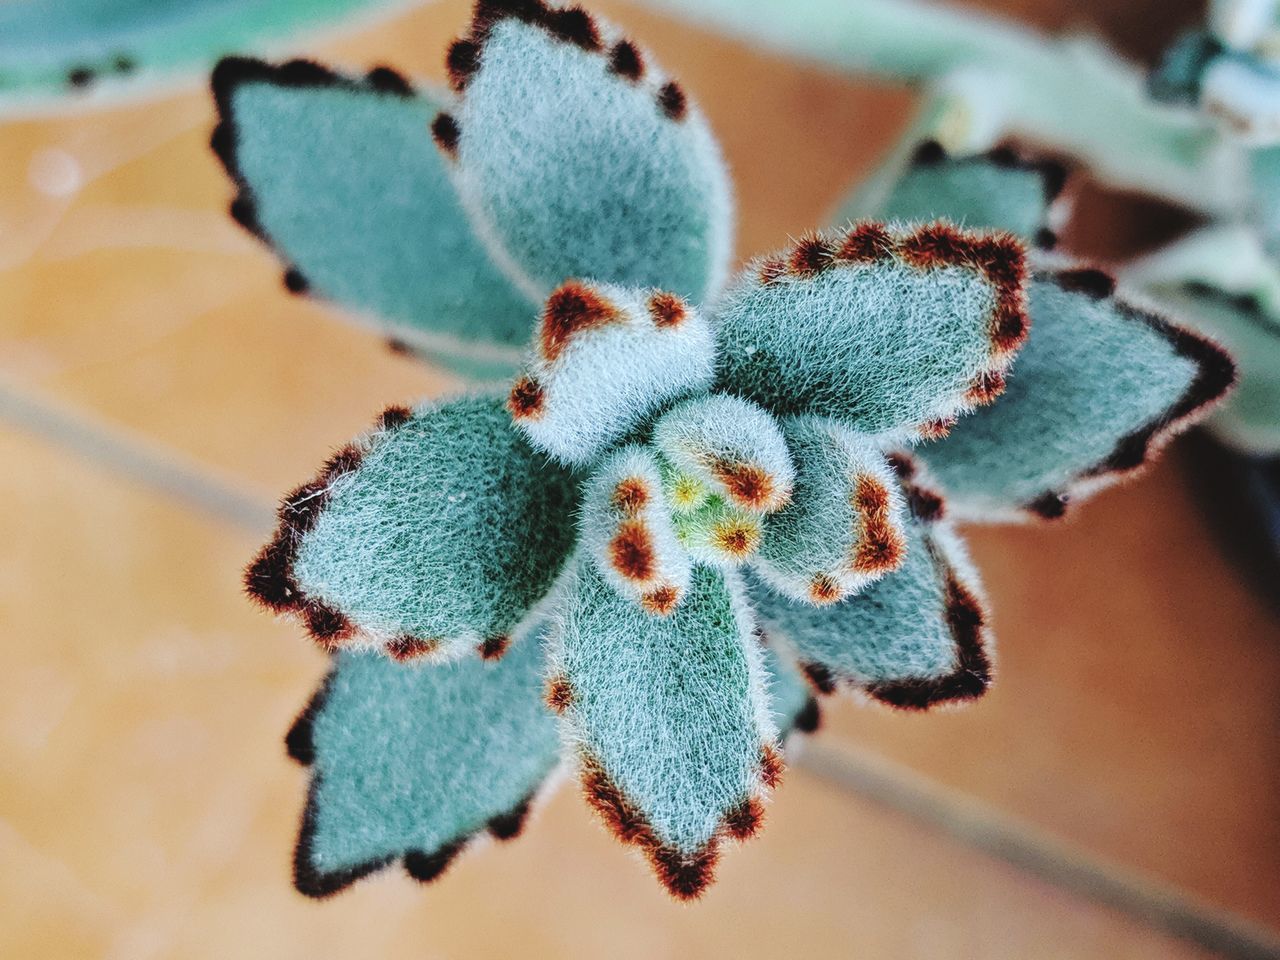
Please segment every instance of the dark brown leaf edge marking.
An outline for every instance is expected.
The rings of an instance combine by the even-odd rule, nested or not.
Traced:
[[[468,33],[453,42],[446,53],[445,64],[451,88],[461,96],[482,64],[484,49],[496,25],[506,20],[513,20],[542,29],[555,39],[604,58],[610,72],[630,84],[639,84],[646,79],[647,64],[638,46],[629,40],[623,38],[607,46],[595,18],[580,6],[554,7],[541,0],[477,0]],[[679,83],[671,79],[653,90],[654,101],[663,116],[674,122],[682,122],[688,114],[687,98]],[[454,159],[460,132],[456,118],[442,111],[433,123],[437,143],[448,158]]]
[[[910,164],[913,169],[934,167],[943,165],[960,166],[990,165],[1002,168],[1024,171],[1038,176],[1041,182],[1046,212],[1063,192],[1069,177],[1069,168],[1056,160],[1026,155],[1009,144],[1003,144],[983,153],[954,157],[937,140],[926,140],[917,147]],[[1058,239],[1046,222],[1042,223],[1033,240],[1035,245],[1043,249],[1053,249]]]
[[[857,689],[881,703],[904,710],[923,711],[942,704],[956,704],[976,699],[985,693],[992,681],[992,664],[988,651],[987,616],[977,595],[963,580],[947,558],[939,543],[929,534],[929,528],[945,516],[945,502],[940,494],[928,486],[917,461],[905,452],[893,452],[886,456],[897,475],[914,521],[924,526],[924,542],[937,575],[945,585],[943,612],[956,650],[956,667],[945,676],[868,683],[855,677],[837,676],[825,665],[808,661],[800,665],[815,692],[821,695],[832,695],[841,684]]]
[[[377,66],[362,77],[343,75],[310,60],[296,59],[275,64],[252,58],[233,56],[222,59],[214,69],[211,82],[218,118],[209,143],[237,189],[230,206],[231,217],[245,229],[269,247],[285,265],[284,284],[289,291],[298,294],[306,293],[311,287],[304,275],[288,261],[282,249],[274,243],[260,222],[253,192],[240,168],[237,157],[238,134],[233,103],[235,93],[240,86],[255,83],[293,89],[337,89],[377,96],[404,98],[415,96],[414,87],[400,74],[387,66]]]
[[[273,613],[294,615],[322,649],[332,653],[356,634],[356,627],[343,613],[319,598],[306,594],[296,580],[294,568],[302,540],[318,521],[329,500],[331,487],[336,480],[357,470],[367,452],[388,434],[406,424],[412,415],[407,407],[391,406],[378,417],[373,434],[346,445],[326,461],[315,479],[299,487],[285,497],[277,511],[278,525],[276,533],[245,570],[243,584],[250,597]],[[398,637],[388,645],[388,653],[398,659],[406,659],[402,651],[410,646],[423,655],[436,647],[433,639]]]
[[[1108,273],[1097,269],[1083,268],[1074,270],[1038,272],[1035,279],[1100,302],[1109,302],[1122,319],[1147,326],[1166,341],[1175,354],[1194,362],[1197,372],[1182,395],[1162,414],[1120,439],[1107,457],[1078,474],[1077,481],[1117,479],[1140,470],[1153,459],[1170,439],[1196,423],[1224,398],[1236,381],[1236,366],[1229,354],[1215,343],[1156,314],[1127,303],[1114,295],[1115,281]],[[1066,515],[1071,498],[1071,488],[1047,491],[1023,505],[1024,512],[1042,519],[1056,519]]]
[[[978,373],[965,398],[972,403],[990,403],[999,395],[1004,383],[999,374],[1025,342],[1029,331],[1025,286],[1027,275],[1025,248],[1013,234],[997,231],[966,231],[943,219],[904,232],[874,221],[859,222],[840,233],[807,233],[789,249],[757,262],[754,267],[758,282],[766,286],[787,277],[802,279],[843,267],[896,261],[925,272],[950,265],[974,271],[993,287],[995,296],[986,331],[990,349],[988,367]],[[925,432],[940,424],[919,424]]]
[[[657,877],[674,899],[685,901],[697,899],[713,881],[721,853],[721,845],[726,840],[743,841],[757,834],[763,825],[763,799],[756,792],[745,794],[741,800],[722,814],[718,828],[704,845],[693,851],[682,851],[662,841],[639,807],[611,778],[598,758],[585,749],[580,755],[579,780],[584,798],[618,840],[625,845],[636,847],[645,857]],[[776,786],[782,772],[782,760],[773,744],[763,744],[760,757],[761,782],[771,789]]]
[[[138,70],[138,63],[130,53],[118,52],[92,64],[85,62],[76,62],[65,69],[65,77],[68,87],[76,91],[86,91],[101,78],[110,75],[128,76]]]
[[[475,837],[486,831],[498,841],[514,840],[522,832],[537,794],[542,788],[541,784],[514,807],[489,819],[481,828],[463,835],[431,851],[413,849],[365,861],[334,871],[321,870],[314,864],[313,847],[318,815],[319,774],[312,775],[293,859],[294,888],[308,897],[321,899],[334,895],[359,880],[389,866],[399,859],[410,876],[424,883],[437,879]],[[331,671],[286,734],[285,743],[288,755],[308,768],[315,763],[314,722],[324,708],[336,673]]]

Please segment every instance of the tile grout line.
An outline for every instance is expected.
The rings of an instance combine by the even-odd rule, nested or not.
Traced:
[[[1276,933],[1225,910],[1207,905],[1187,894],[1070,847],[1046,833],[889,760],[851,748],[806,742],[793,754],[793,765],[835,786],[893,810],[1052,885],[1118,911],[1170,936],[1189,941],[1233,960],[1280,960],[1280,938]],[[0,420],[157,492],[245,530],[265,534],[274,526],[273,510],[192,463],[184,463],[171,452],[106,423],[100,423],[31,396],[0,379]]]
[[[950,838],[1054,886],[1127,915],[1154,930],[1197,945],[1232,960],[1277,960],[1280,956],[1280,936],[1269,928],[1207,903],[1169,884],[1090,854],[1017,817],[1000,811],[959,790],[951,789],[892,760],[853,747],[804,742],[791,761],[795,767],[936,830]]]
[[[184,463],[170,452],[105,423],[98,423],[26,394],[0,380],[0,418],[19,430],[56,444],[83,458],[176,500],[198,507],[201,511],[240,527],[260,532],[269,532],[275,523],[273,511],[265,508],[256,498],[236,490],[229,483],[211,476],[194,464]]]

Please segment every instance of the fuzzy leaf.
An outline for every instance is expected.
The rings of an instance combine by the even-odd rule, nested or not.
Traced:
[[[1205,422],[1228,445],[1259,455],[1280,453],[1280,266],[1271,259],[1259,237],[1247,227],[1219,225],[1198,230],[1128,266],[1124,280],[1225,346],[1235,358],[1240,372],[1237,387]]]
[[[637,601],[649,614],[668,614],[682,600],[689,587],[692,570],[689,554],[678,545],[663,491],[660,464],[652,451],[631,445],[609,456],[585,485],[580,520],[581,542],[595,563],[598,571],[621,595]]]
[[[182,70],[206,69],[216,58],[228,52],[272,40],[293,39],[301,31],[374,5],[375,0],[270,0],[248,3],[238,0],[14,0],[0,4],[0,107],[52,97],[134,86]]]
[[[799,471],[792,503],[778,513],[766,518],[762,543],[753,563],[754,570],[774,589],[798,601],[820,604],[832,604],[898,568],[904,560],[903,507],[894,474],[878,447],[834,420],[809,416],[784,420],[783,430]]]
[[[790,600],[756,581],[751,594],[764,632],[789,647],[820,692],[833,693],[838,683],[848,685],[879,701],[899,708],[917,709],[974,699],[986,691],[991,675],[986,620],[976,576],[955,533],[940,519],[942,508],[939,496],[915,485],[909,477],[903,483],[913,514],[906,525],[907,549],[902,568],[841,602],[824,606]],[[907,458],[897,460],[908,475],[914,468]]]
[[[786,741],[795,733],[814,733],[821,724],[821,711],[812,693],[812,688],[803,675],[767,641],[763,646],[763,666],[769,679],[768,688],[770,705],[774,724],[778,729],[780,739]]]
[[[739,509],[773,513],[790,499],[795,472],[784,438],[776,421],[758,405],[727,394],[711,394],[683,401],[662,416],[654,430],[654,443],[670,463],[682,474],[689,474]]]
[[[760,544],[763,533],[763,517],[759,513],[738,508],[717,495],[711,495],[696,508],[675,513],[673,519],[678,540],[696,561],[727,569],[739,566],[755,553]]]
[[[1028,161],[1004,147],[972,156],[950,156],[936,140],[921,144],[876,215],[888,221],[929,222],[943,217],[969,230],[984,229],[1007,231],[1041,246],[1052,246],[1055,240],[1047,224],[1047,210],[1063,187],[1066,174],[1060,164]],[[849,219],[842,213],[837,219]]]
[[[578,8],[553,9],[540,0],[482,0],[469,35],[453,44],[448,59],[452,80],[462,99],[455,111],[436,122],[441,148],[456,160],[456,181],[477,223],[538,300],[568,277],[582,277],[627,286],[663,288],[700,303],[721,286],[731,248],[731,200],[719,149],[699,111],[638,47]]]
[[[1231,53],[1215,59],[1206,66],[1201,82],[1200,96],[1201,104],[1208,113],[1223,120],[1233,134],[1252,144],[1273,146],[1280,142],[1280,68],[1251,56]]]
[[[1148,84],[1152,98],[1171,103],[1197,104],[1200,100],[1204,74],[1209,65],[1224,55],[1225,49],[1221,41],[1207,31],[1197,30],[1182,34],[1164,53],[1160,62],[1150,76]]]
[[[1270,257],[1280,264],[1280,146],[1252,150],[1249,156],[1249,167],[1252,185],[1252,201],[1250,205],[1250,213],[1254,224]]]
[[[672,294],[627,289],[581,281],[566,282],[546,301],[534,349],[526,370],[513,387],[508,404],[515,421],[533,445],[565,464],[582,465],[594,460],[609,445],[627,434],[664,404],[690,391],[704,390],[714,376],[714,336],[705,318]]]
[[[400,858],[410,875],[427,882],[441,873],[474,835],[487,831],[502,840],[519,833],[532,799],[559,763],[560,747],[555,720],[543,703],[542,642],[532,637],[499,663],[470,660],[444,665],[405,666],[369,652],[341,652],[319,692],[291,730],[287,742],[291,755],[312,767],[312,780],[295,858],[295,882],[301,893],[325,897]]]
[[[957,413],[997,396],[1001,371],[1025,337],[1022,248],[1012,237],[961,232],[943,222],[905,232],[875,224],[860,224],[844,234],[809,237],[781,255],[757,263],[736,280],[713,310],[720,354],[720,388],[755,401],[779,415],[809,413],[838,417],[860,432],[888,440],[938,433]]]
[[[572,543],[575,490],[568,476],[530,448],[512,428],[500,397],[471,396],[409,410],[394,408],[383,415],[380,429],[337,453],[316,479],[295,491],[280,507],[281,529],[245,574],[249,591],[271,609],[296,614],[324,647],[380,645],[392,658],[449,657],[477,647],[485,658],[501,656],[515,631],[547,593]]]
[[[670,893],[682,899],[696,897],[712,879],[723,837],[745,838],[757,830],[762,816],[761,795],[780,775],[761,656],[740,585],[709,567],[696,567],[687,599],[669,616],[655,618],[616,594],[591,563],[581,563],[558,612],[552,646],[552,685],[562,689],[563,729],[579,760],[585,796],[623,842],[639,846]]]
[[[1113,296],[1113,280],[1097,270],[1078,270],[1037,275],[1030,287],[1031,337],[1010,374],[1006,394],[996,404],[960,421],[946,440],[917,450],[942,486],[958,516],[990,518],[1035,515],[1054,517],[1062,515],[1069,500],[1077,499],[1143,464],[1170,436],[1201,417],[1206,408],[1224,394],[1234,379],[1233,363],[1216,345]]]
[[[440,107],[448,103],[448,94],[410,87],[389,70],[376,71],[365,78],[345,78],[317,65],[299,60],[278,66],[238,58],[222,61],[212,80],[222,120],[212,142],[240,191],[232,205],[233,216],[272,247],[287,266],[286,284],[352,309],[415,352],[441,361],[464,374],[481,378],[507,376],[518,365],[536,310],[495,266],[472,231],[441,158],[430,142],[429,122]]]

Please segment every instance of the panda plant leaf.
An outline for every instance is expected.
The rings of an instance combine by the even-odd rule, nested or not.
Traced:
[[[289,740],[316,772],[298,851],[298,887],[321,895],[395,860],[427,880],[476,834],[514,832],[530,799],[562,761],[577,776],[587,802],[621,841],[640,850],[671,895],[693,899],[709,885],[726,845],[756,835],[783,770],[782,735],[818,725],[813,695],[851,688],[894,708],[916,711],[980,698],[993,674],[983,589],[949,517],[946,494],[908,451],[917,444],[940,481],[977,512],[1046,516],[1045,495],[1080,497],[1102,476],[1127,471],[1226,391],[1232,364],[1215,346],[1115,298],[1101,274],[1032,271],[1022,233],[1040,234],[1048,198],[1043,171],[985,159],[938,178],[939,167],[903,186],[884,217],[809,234],[730,273],[731,208],[724,165],[698,106],[650,54],[587,12],[525,0],[481,0],[468,34],[448,50],[452,93],[374,84],[304,63],[273,67],[237,59],[219,69],[215,85],[223,118],[214,142],[240,187],[235,212],[274,244],[313,291],[417,334],[424,350],[470,338],[474,359],[523,321],[523,356],[506,385],[386,413],[282,503],[279,530],[246,572],[248,592],[271,610],[294,617],[336,660],[330,679]],[[366,245],[321,226],[345,223],[398,238]],[[980,425],[1008,388],[1011,422]],[[1072,325],[1089,331],[1076,351],[1059,349]],[[986,200],[1016,174],[1016,200]],[[370,189],[373,178],[391,179],[395,192]]]
[[[410,0],[122,0],[21,0],[0,4],[0,113],[45,110],[60,103],[105,102],[114,94],[148,89],[178,74],[205,70],[220,57],[246,47],[292,40],[300,30],[315,30],[366,10],[404,7]]]

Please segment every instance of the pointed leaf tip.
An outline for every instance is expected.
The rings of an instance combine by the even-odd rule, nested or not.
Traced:
[[[333,456],[317,479],[299,489],[281,506],[279,532],[246,573],[248,589],[273,611],[295,614],[325,648],[378,646],[392,659],[447,658],[473,652],[490,659],[501,655],[532,609],[545,597],[572,543],[575,489],[569,476],[536,453],[512,430],[500,397],[479,395],[421,407],[406,419],[399,408],[379,418],[379,430]]]
[[[496,665],[473,660],[409,669],[370,652],[343,652],[306,712],[312,779],[295,857],[295,884],[302,893],[315,897],[328,896],[400,859],[410,875],[423,882],[437,878],[477,834],[487,832],[503,840],[519,834],[529,810],[531,797],[541,789],[559,763],[560,749],[554,719],[541,702],[542,639],[533,637]]]
[[[746,836],[754,804],[777,778],[778,766],[762,654],[754,637],[745,599],[720,571],[695,567],[687,599],[668,617],[651,617],[617,594],[591,563],[581,563],[559,610],[552,652],[552,674],[571,683],[573,695],[562,713],[563,728],[579,759],[584,796],[622,842],[639,847],[666,888],[678,899],[694,899],[711,882],[723,839]]]
[[[940,517],[939,497],[921,486],[922,480],[911,467],[902,480],[904,500],[925,507],[921,513],[914,510],[906,524],[906,560],[898,571],[839,602],[824,606],[795,602],[758,582],[751,591],[763,628],[796,658],[819,693],[831,694],[843,684],[887,705],[906,710],[924,710],[938,705],[962,703],[981,697],[991,683],[992,667],[986,617],[976,577],[957,536]]]
[[[1214,343],[1114,294],[1114,281],[1100,270],[1075,270],[1038,273],[1030,285],[1031,338],[1013,368],[1005,395],[996,403],[960,420],[948,438],[917,450],[948,494],[960,516],[981,518],[1060,517],[1072,504],[1146,464],[1171,437],[1205,416],[1229,390],[1236,376],[1232,359]]]
[[[662,288],[701,302],[721,287],[731,250],[732,206],[728,181],[719,150],[705,122],[678,83],[663,75],[652,59],[610,25],[576,7],[564,9],[536,0],[518,3],[481,3],[468,34],[451,47],[448,62],[451,80],[461,99],[453,114],[455,128],[454,177],[472,215],[503,261],[520,275],[523,289],[539,299],[567,277],[586,277],[627,286]]]
[[[534,446],[565,464],[586,465],[664,404],[685,393],[706,388],[714,375],[714,336],[704,315],[673,295],[574,280],[563,284],[547,299],[530,360],[509,394],[508,405],[516,424]]]

